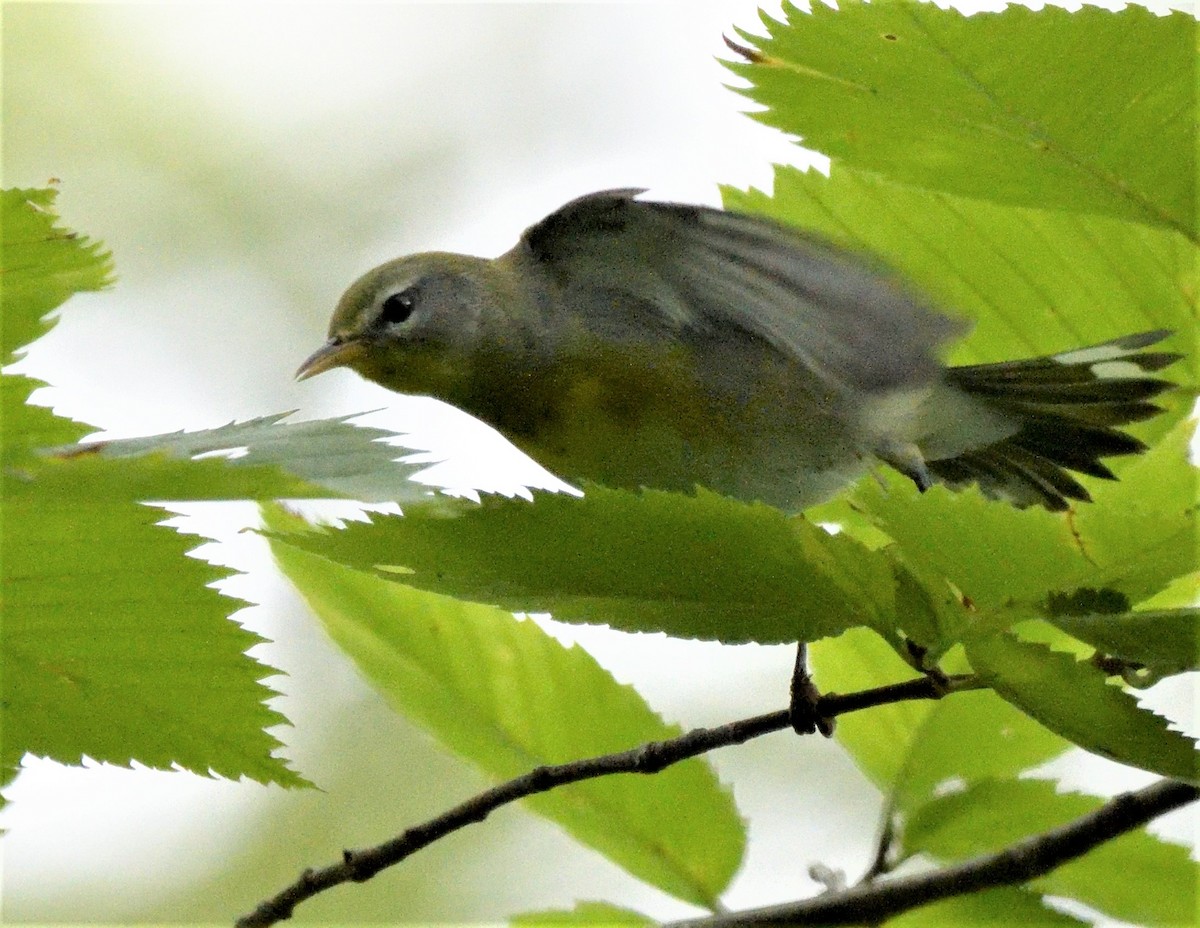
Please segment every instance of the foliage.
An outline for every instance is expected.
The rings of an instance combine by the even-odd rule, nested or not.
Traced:
[[[679,734],[679,728],[664,724],[631,687],[620,685],[579,646],[564,647],[529,620],[514,622],[510,612],[398,585],[277,542],[274,547],[278,562],[305,594],[333,637],[396,708],[438,735],[446,745],[500,781],[540,766],[619,751]],[[745,835],[731,795],[702,760],[680,763],[651,778],[608,777],[576,784],[530,799],[530,806],[644,880],[697,905],[713,906],[740,864]]]
[[[38,447],[72,441],[91,429],[27,403],[38,382],[6,373],[3,377],[4,634],[0,642],[4,681],[2,762],[8,779],[26,752],[77,765],[84,759],[145,766],[295,785],[305,781],[271,754],[280,744],[264,730],[285,720],[263,703],[273,692],[259,681],[272,671],[244,654],[260,639],[227,619],[232,605],[210,586],[226,572],[184,555],[192,544],[161,523],[163,511],[140,504],[142,500],[170,498],[239,498],[265,491],[282,495],[305,495],[304,483],[273,468],[247,468],[235,474],[218,461],[192,463],[149,457],[116,465],[89,454],[52,460],[36,452]],[[5,358],[54,324],[44,316],[74,292],[109,285],[112,262],[99,246],[56,225],[53,190],[8,190],[2,200]]]
[[[948,310],[968,317],[974,326],[972,335],[951,347],[951,363],[983,363],[1045,353],[1138,331],[1166,328],[1178,333],[1172,344],[1186,350],[1185,336],[1195,324],[1195,293],[1198,282],[1193,240],[1167,229],[1128,222],[1091,212],[1006,204],[959,195],[948,189],[907,186],[890,175],[878,175],[835,160],[830,175],[777,165],[773,192],[724,190],[726,206],[771,216],[819,232],[850,247],[874,254],[920,286]],[[1163,374],[1195,386],[1199,362],[1192,353]],[[1159,147],[1157,155],[1170,162],[1176,155]]]
[[[797,137],[843,166],[869,171],[911,187],[966,195],[998,203],[1103,215],[1177,231],[1195,242],[1195,174],[1176,160],[1193,154],[1194,18],[1179,11],[1163,18],[1135,6],[1116,13],[1089,7],[1074,13],[1052,7],[1034,11],[1017,6],[969,17],[929,5],[906,3],[815,5],[807,16],[785,1],[786,23],[764,18],[767,39],[741,33],[759,52],[758,60],[731,68],[750,82],[746,95],[767,108],[756,117]]]
[[[1035,884],[1035,889],[1050,895],[1074,898],[1111,917],[1134,924],[1150,926],[1186,925],[1194,915],[1196,870],[1185,848],[1166,844],[1143,832],[1125,835],[1076,862],[1066,864]],[[1102,802],[1094,797],[1056,791],[1052,783],[1036,780],[986,779],[974,781],[963,790],[928,802],[913,817],[905,833],[906,851],[928,853],[947,860],[962,860],[1013,843],[1030,834],[1066,823],[1098,808]],[[1144,890],[1149,884],[1157,888],[1152,894]]]
[[[474,505],[429,498],[373,433],[342,422],[291,424],[276,416],[205,432],[72,447],[83,428],[26,403],[33,383],[4,376],[6,587],[10,592],[3,651],[7,681],[5,765],[28,750],[76,763],[82,755],[295,784],[300,778],[271,757],[261,668],[242,653],[255,639],[225,619],[212,568],[181,556],[187,546],[138,501],[339,495],[403,501],[406,513],[321,531],[271,512],[275,557],[330,633],[394,706],[495,779],[668,736],[675,730],[578,647],[567,648],[509,610],[552,613],[557,620],[731,643],[809,641],[817,683],[840,694],[889,685],[931,669],[972,674],[987,688],[932,702],[898,702],[840,718],[837,739],[885,797],[888,866],[917,855],[954,862],[1085,815],[1099,802],[1022,776],[1073,746],[1169,777],[1199,783],[1194,745],[1124,689],[1196,668],[1196,610],[1179,601],[1196,574],[1196,484],[1187,456],[1199,360],[1195,353],[1167,372],[1179,385],[1166,414],[1136,430],[1151,450],[1118,468],[1119,483],[1088,482],[1095,502],[1064,513],[1015,509],[971,491],[919,493],[897,476],[870,477],[806,519],[713,496],[587,489],[583,499],[549,496]],[[742,33],[748,61],[729,65],[766,121],[832,157],[830,176],[778,167],[773,192],[725,190],[726,205],[773,216],[878,254],[976,327],[950,360],[967,363],[1045,353],[1151,328],[1175,329],[1174,351],[1196,324],[1193,110],[1194,20],[1182,14],[1014,9],[970,17],[921,3],[843,3],[765,20],[766,38]],[[532,798],[528,804],[636,876],[671,894],[715,910],[739,864],[747,835],[729,793],[703,759],[648,777],[606,778]],[[990,924],[1003,911],[1051,925],[1073,920],[1043,908],[1042,894],[1076,899],[1114,917],[1153,925],[1180,922],[1197,875],[1184,852],[1141,830],[1022,888],[999,889],[904,915],[896,923]],[[10,191],[5,199],[5,285],[5,356],[45,330],[44,314],[75,290],[104,285],[108,265],[96,248],[53,227],[48,191]],[[524,923],[638,923],[638,914],[591,902],[571,912],[523,916]],[[1116,872],[1156,874],[1156,893],[1136,892],[1141,881],[1111,879]]]
[[[429,518],[424,510],[347,526],[336,533],[303,536],[293,542],[360,570],[378,567],[394,580],[387,566],[404,568],[403,582],[417,588],[484,601],[516,611],[549,611],[562,621],[604,623],[624,631],[657,632],[736,643],[773,643],[815,640],[869,620],[882,629],[895,625],[895,608],[889,598],[895,581],[887,558],[870,556],[853,538],[831,535],[803,520],[793,520],[764,505],[747,506],[702,490],[693,498],[662,492],[628,493],[590,485],[584,498],[543,495],[533,507],[522,501],[492,500],[455,518]],[[397,552],[405,552],[402,564],[393,563]]]

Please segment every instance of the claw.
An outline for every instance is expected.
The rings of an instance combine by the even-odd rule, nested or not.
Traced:
[[[912,480],[920,492],[924,492],[933,486],[934,480],[926,465],[923,455],[915,444],[895,442],[887,444],[876,451],[876,456]]]

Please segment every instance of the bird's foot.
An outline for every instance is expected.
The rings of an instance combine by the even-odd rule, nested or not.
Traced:
[[[805,643],[799,643],[790,687],[789,719],[793,729],[798,734],[811,734],[819,731],[824,737],[831,737],[835,728],[835,718],[823,715],[819,710],[821,695],[808,672],[807,663],[807,648]]]

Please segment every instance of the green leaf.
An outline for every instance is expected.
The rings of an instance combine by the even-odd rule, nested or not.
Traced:
[[[65,502],[69,500],[86,503],[102,497],[131,502],[149,500],[208,500],[296,498],[327,494],[313,485],[256,458],[253,462],[215,458],[196,461],[174,459],[158,451],[137,459],[114,459],[98,452],[102,445],[73,445],[51,457],[39,452],[48,445],[59,445],[90,428],[59,417],[43,407],[28,405],[29,394],[42,384],[25,377],[5,375],[0,378],[0,394],[5,436],[0,457],[5,469],[5,480],[36,484],[38,494]]]
[[[1005,503],[986,499],[974,489],[955,493],[941,486],[919,495],[908,480],[889,474],[884,488],[875,480],[863,480],[853,490],[854,505],[900,545],[905,557],[924,570],[949,578],[976,606],[1042,602],[1050,591],[1070,591],[1082,587],[1114,589],[1136,602],[1157,592],[1177,577],[1195,570],[1196,554],[1195,470],[1187,463],[1186,450],[1195,423],[1183,420],[1158,444],[1126,468],[1120,481],[1096,484],[1093,504],[1082,504],[1070,514],[1055,514],[1036,508],[1017,510]]]
[[[1100,483],[1093,493],[1094,505],[1078,507],[1073,524],[1083,556],[1097,567],[1094,580],[1080,579],[1079,585],[1116,588],[1136,603],[1156,593],[1179,577],[1197,570],[1200,546],[1197,534],[1197,516],[1200,511],[1200,472],[1189,461],[1190,447],[1194,438],[1197,420],[1180,421],[1148,452],[1130,461],[1121,474],[1121,481]]]
[[[1137,605],[1140,610],[1165,610],[1191,606],[1200,601],[1200,569],[1178,577],[1157,593]]]
[[[263,704],[275,692],[258,682],[274,670],[247,657],[245,651],[262,640],[226,618],[232,604],[208,585],[229,573],[185,556],[194,542],[156,524],[164,514],[137,503],[138,499],[171,497],[180,484],[231,487],[219,460],[186,467],[161,461],[109,462],[87,456],[49,462],[33,452],[39,446],[73,441],[90,429],[27,403],[39,381],[4,374],[0,379],[4,439],[0,516],[5,531],[0,574],[5,592],[4,631],[0,644],[5,680],[1,764],[10,771],[27,752],[77,764],[85,757],[117,764],[133,763],[293,785],[305,782],[271,754],[280,744],[263,730],[286,721]],[[106,254],[55,224],[52,191],[8,191],[3,194],[4,256],[4,341],[6,356],[49,328],[41,316],[77,289],[103,286],[112,271]],[[285,492],[303,486],[271,469],[246,468],[236,479]]]
[[[1003,698],[1050,729],[1084,749],[1119,762],[1190,782],[1200,780],[1193,740],[1169,728],[1165,719],[1140,707],[1126,691],[1108,684],[1102,671],[1042,645],[1023,642],[1005,633],[967,638],[966,653],[977,674]]]
[[[7,189],[0,192],[0,287],[4,308],[4,324],[0,332],[0,365],[14,361],[14,353],[48,331],[54,323],[45,316],[76,292],[102,289],[112,282],[111,256],[102,250],[101,245],[57,225],[54,207],[57,191],[52,189]]]
[[[726,207],[764,215],[826,236],[846,246],[876,256],[932,297],[935,303],[976,323],[970,335],[950,348],[951,363],[972,364],[1043,355],[1141,331],[1165,328],[1180,333],[1167,347],[1186,356],[1161,375],[1194,387],[1200,378],[1200,359],[1186,340],[1197,320],[1194,295],[1200,287],[1196,245],[1176,233],[1099,216],[1010,206],[907,186],[836,163],[828,177],[814,170],[776,167],[773,194],[722,188]],[[1192,408],[1185,396],[1167,397],[1179,417]],[[1154,434],[1153,422],[1140,425],[1142,435]]]
[[[3,583],[6,592],[2,651],[5,680],[3,763],[14,764],[27,752],[75,765],[84,757],[124,765],[136,762],[159,770],[178,766],[202,775],[239,776],[292,786],[305,782],[270,754],[281,745],[263,729],[286,721],[262,702],[274,693],[258,681],[272,670],[246,657],[245,651],[263,640],[226,618],[232,603],[209,586],[229,573],[185,555],[194,542],[156,524],[164,514],[121,498],[65,499],[41,493],[37,482],[7,481],[3,501],[4,538]]]
[[[30,468],[41,464],[32,451],[45,444],[58,444],[75,439],[91,429],[86,426],[55,415],[45,407],[28,405],[29,396],[45,383],[24,376],[0,374],[0,412],[4,429],[3,440],[0,444],[0,459],[8,475],[27,476]]]
[[[933,709],[933,704],[926,701],[905,700],[839,716],[834,735],[864,774],[886,793],[891,791],[904,770],[906,756],[923,724]],[[901,682],[914,677],[915,673],[882,638],[866,629],[850,629],[837,638],[816,642],[809,646],[809,661],[814,680],[822,692],[849,693]]]
[[[835,736],[859,767],[880,789],[889,794],[896,810],[910,814],[933,796],[936,789],[950,782],[1012,775],[1041,764],[1063,752],[1070,744],[988,690],[955,692],[937,701],[902,701],[838,717]],[[824,692],[856,692],[912,679],[914,672],[883,639],[865,629],[853,629],[836,638],[809,645],[810,663],[816,683]],[[962,657],[957,651],[947,659],[949,672],[962,671]]]
[[[339,531],[295,539],[295,545],[361,569],[384,565],[403,568],[403,581],[418,588],[502,606],[515,611],[550,611],[561,621],[605,623],[619,629],[736,642],[774,643],[813,640],[865,622],[889,628],[895,624],[892,564],[885,555],[870,552],[846,536],[833,536],[810,523],[762,505],[749,505],[700,490],[695,497],[656,491],[633,493],[588,485],[584,499],[539,493],[534,501],[489,501],[452,519],[409,515],[351,524]]]
[[[445,497],[434,497],[431,487],[410,481],[414,474],[429,467],[427,463],[409,464],[395,460],[406,452],[384,442],[396,436],[383,430],[351,425],[348,419],[283,422],[288,412],[205,430],[90,443],[75,447],[54,449],[55,454],[73,457],[92,455],[105,460],[128,460],[150,455],[186,461],[202,456],[219,456],[228,464],[230,480],[238,481],[237,469],[274,466],[304,482],[294,481],[293,492],[281,493],[271,485],[241,490],[241,498],[266,500],[284,497],[343,496],[367,502],[395,501],[407,505],[432,505],[451,510],[455,501]],[[187,490],[181,486],[170,499],[229,498],[229,490]]]
[[[195,543],[155,524],[164,514],[135,502],[138,490],[158,489],[163,497],[186,480],[228,487],[221,461],[190,465],[185,474],[159,460],[117,464],[90,459],[44,464],[28,454],[28,446],[52,436],[58,441],[79,427],[39,408],[21,405],[36,382],[4,375],[4,469],[1,511],[5,536],[1,573],[5,596],[5,632],[0,641],[5,677],[3,763],[15,765],[26,751],[76,765],[85,756],[118,764],[138,763],[166,770],[177,766],[199,773],[301,786],[305,782],[270,754],[281,745],[263,730],[286,720],[263,704],[275,692],[258,682],[273,670],[247,657],[244,652],[262,640],[227,619],[232,604],[208,585],[229,573],[184,555]],[[299,485],[249,468],[242,476],[290,490]]]
[[[1045,606],[1047,612],[1053,616],[1083,616],[1095,613],[1110,615],[1120,614],[1128,611],[1132,605],[1127,596],[1115,590],[1082,587],[1067,593],[1052,593],[1048,596]]]
[[[896,629],[908,642],[904,647],[918,646],[924,649],[922,657],[925,666],[935,666],[949,648],[960,640],[963,630],[970,625],[969,616],[958,593],[936,575],[920,576],[917,569],[901,560],[901,553],[895,545],[884,552],[893,558],[896,583]]]
[[[930,4],[842,2],[836,10],[816,2],[808,14],[786,3],[787,23],[765,19],[767,39],[740,33],[760,50],[762,63],[728,65],[752,85],[743,93],[768,109],[754,117],[794,135],[834,160],[908,184],[1006,203],[1103,214],[1177,230],[1195,239],[1195,19],[1179,11],[1163,17],[1135,5],[1115,13],[1089,7],[1073,12],[1049,6],[1035,12],[1020,6],[969,16]]]
[[[1038,895],[1023,889],[1005,887],[954,897],[920,907],[886,921],[888,928],[1000,928],[1019,926],[1023,928],[1066,928],[1090,924],[1046,907]]]
[[[577,903],[573,910],[551,910],[519,914],[510,919],[510,924],[519,928],[551,928],[558,925],[569,926],[643,926],[649,928],[658,922],[636,911],[602,902],[584,901]]]
[[[431,732],[441,742],[500,781],[537,768],[621,750],[679,734],[679,728],[663,724],[631,687],[620,685],[581,648],[562,646],[530,620],[518,621],[508,612],[421,591],[345,567],[276,540],[271,545],[279,564],[317,614],[333,638],[396,708]],[[705,762],[694,758],[651,776],[604,777],[569,785],[527,799],[529,806],[638,877],[682,899],[711,908],[741,862],[746,833],[729,794]]]
[[[830,500],[804,510],[804,516],[811,522],[825,526],[836,526],[837,532],[846,533],[870,550],[877,550],[891,545],[893,541],[888,535],[877,528],[871,518],[854,507],[848,494],[843,493]]]
[[[1147,675],[1146,685],[1167,676],[1200,668],[1200,608],[1131,612],[1114,615],[1095,614],[1051,616],[1050,621],[1059,628],[1093,646],[1101,653],[1143,666]]]
[[[1071,746],[1069,742],[1055,734],[989,690],[978,690],[950,694],[933,705],[914,734],[893,794],[895,808],[910,815],[933,798],[938,790],[952,784],[967,784],[986,779],[1014,777],[1059,755]]]
[[[1081,858],[1065,864],[1029,885],[1038,892],[1075,899],[1121,921],[1144,926],[1173,926],[1191,924],[1195,915],[1198,870],[1185,848],[1161,841],[1140,828],[1099,846]],[[909,822],[903,837],[907,851],[924,852],[943,859],[960,860],[998,851],[1032,835],[1061,827],[1102,807],[1103,799],[1077,794],[1060,794],[1050,782],[1026,779],[986,781],[973,784],[964,791],[935,800],[920,810]]]
[[[869,513],[876,525],[894,539],[909,560],[952,581],[977,607],[1015,601],[1040,601],[1048,590],[1072,589],[1091,569],[1077,548],[1067,519],[1039,508],[1017,510],[1007,503],[986,499],[974,488],[956,492],[937,485],[924,494],[909,491],[910,481],[888,474],[885,488],[872,481],[863,481],[854,488],[852,498],[861,511]]]

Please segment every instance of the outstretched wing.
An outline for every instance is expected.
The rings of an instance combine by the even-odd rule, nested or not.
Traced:
[[[939,370],[935,350],[941,342],[966,331],[966,326],[931,310],[919,297],[863,257],[767,219],[706,207],[635,200],[641,190],[625,189],[591,194],[572,201],[527,230],[509,258],[536,267],[560,291],[592,290],[600,297],[622,294],[662,317],[655,322],[682,330],[697,329],[717,334],[728,326],[761,338],[781,352],[800,361],[831,387],[856,391],[884,391],[929,383]]]

